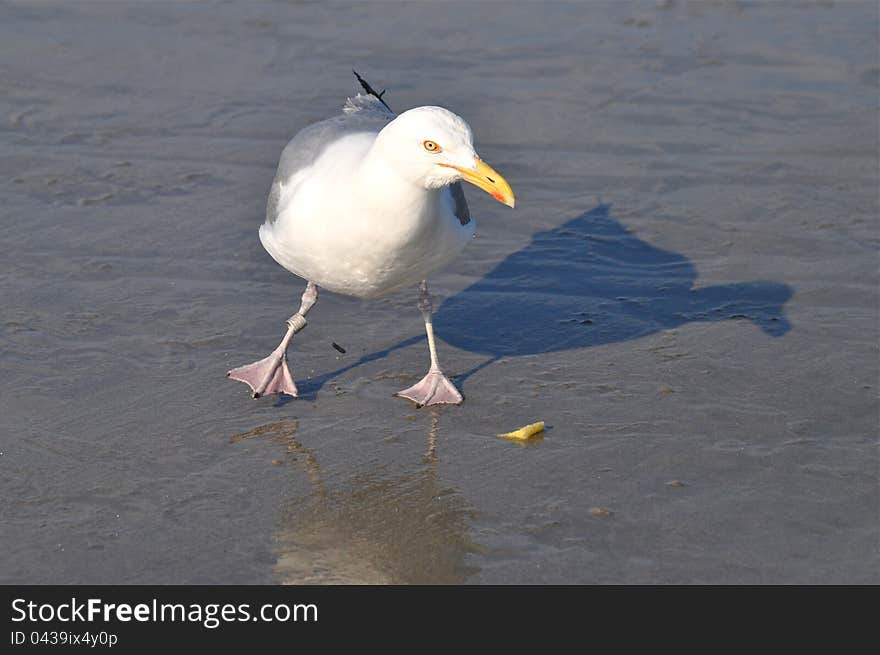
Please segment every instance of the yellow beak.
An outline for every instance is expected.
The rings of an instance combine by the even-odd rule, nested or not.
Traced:
[[[476,167],[472,169],[464,168],[448,164],[440,164],[457,170],[461,173],[464,179],[490,194],[498,201],[512,208],[516,205],[513,191],[506,180],[490,166],[478,158]]]

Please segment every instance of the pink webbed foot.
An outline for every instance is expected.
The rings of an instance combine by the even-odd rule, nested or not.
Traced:
[[[414,385],[395,394],[397,396],[409,399],[416,403],[420,407],[428,405],[447,404],[453,404],[457,405],[463,403],[463,397],[448,378],[439,370],[431,370],[424,378]]]
[[[271,355],[257,362],[228,371],[226,375],[230,378],[247,384],[251,387],[253,399],[267,394],[278,393],[284,393],[295,397],[298,396],[298,390],[288,370],[286,352],[275,349]]]

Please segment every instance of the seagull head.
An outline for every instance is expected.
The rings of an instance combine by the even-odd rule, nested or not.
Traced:
[[[387,159],[400,175],[428,189],[436,189],[464,179],[485,191],[504,204],[514,208],[515,198],[510,186],[504,178],[478,156],[473,145],[473,134],[468,124],[460,117],[446,109],[435,106],[423,106],[406,111],[389,123],[381,132],[377,141]]]

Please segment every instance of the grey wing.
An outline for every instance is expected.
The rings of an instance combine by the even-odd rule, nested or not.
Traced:
[[[265,222],[271,224],[277,220],[282,185],[287,182],[296,171],[311,165],[329,143],[346,135],[367,132],[377,133],[396,116],[388,110],[374,97],[359,94],[353,98],[347,99],[341,115],[308,126],[295,135],[282,151],[277,170],[268,197]]]
[[[461,182],[456,182],[448,186],[454,202],[454,213],[461,225],[467,225],[471,220],[469,209],[462,186]]]

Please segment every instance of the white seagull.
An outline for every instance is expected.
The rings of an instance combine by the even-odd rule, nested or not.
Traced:
[[[272,393],[299,394],[288,369],[286,351],[292,336],[306,326],[306,316],[318,299],[318,287],[357,298],[374,298],[411,285],[419,284],[419,308],[424,318],[431,363],[428,373],[420,382],[396,394],[420,405],[461,404],[463,397],[439,367],[431,318],[433,307],[425,278],[454,259],[474,235],[475,222],[471,219],[460,181],[465,179],[512,208],[515,198],[507,181],[475,153],[471,127],[457,115],[439,106],[420,106],[396,116],[377,93],[355,73],[367,94],[348,99],[340,115],[304,128],[284,147],[268,199],[265,221],[258,232],[263,246],[278,264],[308,282],[298,311],[286,321],[288,329],[279,346],[265,359],[227,372],[228,377],[249,384],[255,398]]]

